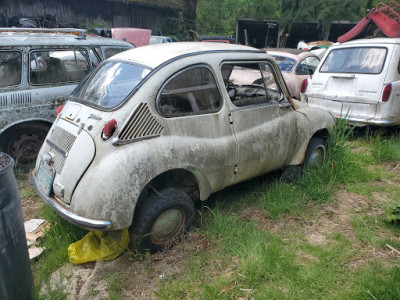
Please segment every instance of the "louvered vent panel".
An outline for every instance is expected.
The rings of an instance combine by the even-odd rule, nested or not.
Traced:
[[[10,101],[11,105],[26,104],[31,103],[31,94],[29,93],[17,93],[19,94],[14,94],[10,96]]]
[[[160,135],[163,129],[163,128],[155,119],[151,113],[149,109],[147,104],[140,103],[138,107],[132,115],[129,120],[125,126],[121,131],[119,135],[119,140],[130,140],[147,137]]]
[[[7,106],[7,96],[0,96],[0,106],[5,106],[3,107]]]
[[[45,150],[44,148],[45,153],[51,151],[55,155],[54,160],[54,167],[57,173],[61,173],[66,158],[75,141],[76,136],[57,126],[55,126],[54,129],[45,145]]]

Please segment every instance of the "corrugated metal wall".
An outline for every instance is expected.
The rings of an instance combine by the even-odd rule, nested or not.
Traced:
[[[42,18],[47,15],[54,17],[58,23],[66,24],[70,24],[76,27],[84,28],[96,22],[103,22],[112,27],[134,27],[152,29],[155,34],[164,28],[162,26],[168,17],[172,17],[176,18],[177,14],[175,10],[165,7],[160,7],[150,6],[132,2],[126,3],[122,0],[116,0],[112,1],[106,0],[10,0],[1,0],[0,11],[0,26],[12,26],[12,22],[21,17],[34,18]]]

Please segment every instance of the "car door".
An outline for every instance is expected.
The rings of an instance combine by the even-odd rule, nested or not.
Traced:
[[[231,103],[230,117],[237,144],[238,160],[234,182],[238,182],[278,169],[287,164],[291,156],[296,137],[295,132],[295,117],[291,106],[281,90],[281,85],[277,79],[276,70],[270,62],[226,62],[220,67],[228,87],[228,93]]]

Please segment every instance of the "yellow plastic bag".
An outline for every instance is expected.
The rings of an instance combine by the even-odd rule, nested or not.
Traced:
[[[117,235],[117,238],[111,237],[109,232],[105,231],[91,231],[80,240],[69,245],[68,250],[69,261],[75,264],[85,263],[87,262],[101,260],[112,260],[119,256],[126,248],[129,243],[129,236],[128,229],[124,229],[119,233],[115,234],[115,231],[112,235]]]

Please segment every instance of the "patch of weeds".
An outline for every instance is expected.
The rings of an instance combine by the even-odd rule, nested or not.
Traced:
[[[376,162],[379,163],[390,161],[400,160],[400,135],[396,133],[392,135],[388,136],[384,135],[383,131],[378,131],[371,139],[371,153]]]
[[[303,197],[292,183],[288,183],[283,181],[275,181],[270,184],[266,189],[265,193],[260,197],[262,207],[267,211],[272,219],[276,219],[278,217],[283,213],[296,213],[301,207],[303,201]]]
[[[68,256],[67,249],[70,244],[82,238],[87,232],[87,230],[82,229],[71,224],[57,215],[50,207],[44,205],[38,212],[38,216],[50,222],[51,226],[49,230],[45,233],[44,237],[38,246],[46,248],[44,252],[33,265],[33,269],[35,276],[36,290],[40,289],[41,284],[47,281],[52,272],[63,264],[68,261]]]
[[[385,221],[391,224],[398,225],[400,225],[400,202],[398,202],[386,209],[386,212]]]
[[[66,300],[68,296],[67,292],[65,290],[65,286],[64,288],[61,284],[57,284],[54,288],[52,288],[48,285],[47,284],[44,288],[44,292],[38,297],[36,297],[36,299],[43,300]]]
[[[122,299],[122,289],[121,284],[117,276],[118,275],[113,275],[106,278],[106,281],[108,285],[108,299],[111,300],[115,300]]]
[[[372,198],[372,194],[378,192],[385,192],[389,189],[388,188],[387,186],[378,186],[373,184],[363,182],[359,183],[356,183],[350,184],[345,187],[347,191],[353,193],[357,194],[362,195],[370,199]]]
[[[355,215],[351,221],[351,224],[353,228],[357,238],[361,240],[363,243],[368,244],[376,248],[384,248],[385,244],[388,240],[388,236],[386,232],[384,232],[382,227],[383,223],[381,219],[375,216],[361,215]]]
[[[344,292],[339,298],[346,299],[400,299],[400,268],[397,266],[386,270],[381,264],[373,264],[373,265],[357,270],[352,275],[353,280],[352,281],[351,288],[348,292]]]
[[[27,187],[23,189],[21,194],[21,198],[24,199],[36,196],[37,194],[37,193],[33,187],[32,186],[28,186],[30,187]]]

